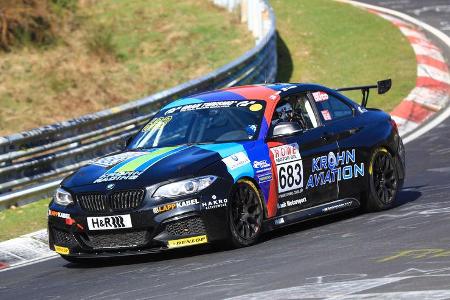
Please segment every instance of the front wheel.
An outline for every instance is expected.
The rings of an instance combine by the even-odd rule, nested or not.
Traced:
[[[398,190],[398,173],[393,159],[390,153],[384,148],[379,148],[374,151],[369,166],[369,173],[370,177],[369,188],[366,204],[366,211],[372,212],[387,209],[393,206]]]
[[[263,214],[262,197],[254,183],[248,180],[242,180],[238,182],[236,187],[232,193],[229,209],[229,218],[230,240],[231,244],[235,247],[242,247],[249,246],[257,242],[262,230]]]

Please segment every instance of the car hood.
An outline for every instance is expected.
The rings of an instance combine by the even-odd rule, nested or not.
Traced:
[[[62,182],[62,186],[70,190],[75,190],[79,191],[78,187],[84,187],[80,190],[103,190],[112,183],[114,183],[114,189],[127,189],[140,188],[162,182],[179,178],[194,176],[202,169],[222,159],[222,158],[233,154],[242,151],[242,144],[233,143],[219,144],[215,144],[188,146],[184,145],[180,146],[149,149],[150,150],[131,150],[108,156],[93,161],[88,165],[83,167],[68,177]]]

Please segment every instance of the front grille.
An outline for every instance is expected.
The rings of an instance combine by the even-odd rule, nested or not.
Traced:
[[[198,234],[202,235],[207,233],[206,232],[205,225],[200,217],[194,217],[190,218],[178,221],[172,222],[166,225],[166,231],[170,234],[174,236],[180,236],[187,235]]]
[[[131,191],[127,191],[117,192],[111,195],[110,198],[111,199],[110,204],[112,209],[115,210],[120,210],[139,207],[144,197],[144,191],[142,190],[133,190]]]
[[[85,194],[83,195],[79,195],[78,194],[77,199],[82,209],[86,211],[95,212],[106,212],[107,210],[107,197],[106,195],[98,194]]]
[[[113,193],[109,195],[101,194],[83,194],[77,195],[77,200],[81,208],[86,211],[91,212],[101,212],[118,211],[137,208],[141,205],[145,194],[144,190],[130,190],[128,191],[122,191]]]
[[[119,233],[113,232],[95,233],[91,233],[87,234],[87,240],[84,240],[86,244],[94,249],[100,249],[123,248],[133,248],[143,246],[147,244],[149,240],[148,233],[145,229],[140,231],[124,232]]]
[[[78,246],[78,244],[72,233],[67,232],[63,231],[53,228],[52,230],[54,242],[55,245],[72,248]]]

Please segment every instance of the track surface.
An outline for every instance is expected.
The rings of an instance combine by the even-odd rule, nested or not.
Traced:
[[[0,273],[0,299],[42,299],[52,298],[75,299],[139,299],[167,299],[182,298],[216,299],[244,295],[247,300],[252,293],[265,292],[256,296],[260,299],[296,299],[303,298],[322,299],[340,294],[339,299],[357,299],[375,297],[385,299],[395,299],[400,296],[406,299],[450,299],[450,160],[450,117],[440,125],[407,145],[407,179],[404,190],[400,194],[398,207],[382,213],[359,215],[355,213],[301,224],[269,234],[263,242],[253,247],[229,251],[196,250],[192,249],[107,263],[90,267],[82,267],[67,263],[59,258]],[[424,13],[415,16],[449,33],[450,7],[447,1],[426,1],[426,6],[441,5],[440,9],[427,8]],[[393,8],[413,15],[412,10],[422,8],[421,1],[398,0],[389,2],[365,1],[371,3]]]

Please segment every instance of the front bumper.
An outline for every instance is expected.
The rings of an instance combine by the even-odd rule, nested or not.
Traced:
[[[83,210],[78,202],[73,205],[66,207],[59,206],[52,201],[49,207],[48,225],[49,237],[49,248],[63,255],[86,257],[96,257],[117,256],[152,253],[174,248],[204,244],[225,239],[228,235],[227,214],[227,192],[220,193],[215,191],[229,191],[223,187],[219,189],[212,189],[194,197],[173,201],[168,200],[161,203],[153,203],[144,197],[143,205],[130,211],[90,212]],[[88,218],[110,217],[113,216],[129,216],[132,228],[125,228],[94,230],[90,226]],[[179,203],[190,204],[183,206]]]

